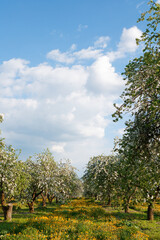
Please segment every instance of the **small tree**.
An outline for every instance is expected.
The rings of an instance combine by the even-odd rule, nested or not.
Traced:
[[[89,189],[90,189],[92,195],[96,196],[96,198],[103,200],[108,200],[108,205],[111,205],[111,201],[115,191],[115,183],[117,174],[116,171],[115,167],[116,157],[112,155],[109,156],[99,155],[100,156],[92,157],[87,166],[87,168],[83,177],[84,184],[86,194]]]
[[[30,177],[28,186],[25,191],[25,199],[27,202],[29,209],[30,213],[33,213],[34,211],[34,204],[36,199],[43,191],[43,189],[39,181],[39,175],[41,174],[41,170],[39,164],[37,162],[33,161],[32,161],[31,157],[26,161],[27,169],[27,173],[28,173]]]
[[[64,162],[60,161],[58,164],[58,169],[56,178],[57,180],[57,186],[55,190],[55,194],[57,201],[64,202],[68,199],[72,197],[73,197],[74,193],[79,185],[78,177],[77,176],[75,172],[75,169],[71,164],[69,160],[67,160]]]
[[[38,177],[39,184],[41,185],[41,189],[43,189],[43,191],[41,194],[43,201],[43,205],[45,208],[47,198],[47,196],[50,201],[50,203],[51,203],[54,196],[54,192],[57,185],[57,177],[56,179],[58,169],[57,164],[54,159],[51,152],[50,153],[49,149],[46,149],[45,151],[41,153],[36,155],[36,160],[39,166],[40,170]]]

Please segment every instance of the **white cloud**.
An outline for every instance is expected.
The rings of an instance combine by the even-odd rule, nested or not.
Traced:
[[[111,86],[116,78],[113,70],[112,77],[107,83],[108,87],[113,90],[107,92],[101,91],[105,84],[101,76],[108,74],[103,70],[107,67],[102,60],[98,60],[90,67],[84,67],[80,65],[76,65],[71,67],[55,67],[45,64],[41,64],[31,68],[24,60],[15,59],[1,64],[1,70],[2,76],[14,69],[13,73],[10,76],[10,81],[7,86],[8,90],[11,94],[5,95],[6,86],[2,84],[1,89],[0,109],[5,115],[5,120],[3,124],[3,132],[8,142],[12,144],[17,148],[21,148],[23,153],[25,148],[29,155],[40,151],[49,146],[52,151],[58,156],[65,157],[69,157],[73,156],[71,148],[77,148],[76,143],[78,140],[80,145],[83,141],[87,144],[83,147],[88,149],[88,139],[95,144],[97,140],[101,142],[105,135],[105,128],[109,125],[109,120],[103,117],[110,114],[113,110],[113,100],[118,96]],[[100,85],[101,87],[95,96],[95,89],[90,88],[86,83],[93,81]],[[2,69],[3,64],[11,64],[11,70],[7,67]],[[91,72],[96,73],[93,79]],[[80,156],[81,149],[76,153]],[[0,81],[4,81],[1,77]],[[19,90],[15,89],[19,86]],[[71,146],[71,142],[75,143]]]
[[[91,59],[94,60],[103,55],[104,48],[106,48],[109,40],[109,37],[107,36],[101,36],[94,42],[94,46],[89,46],[88,48],[79,50],[80,51],[75,51],[77,47],[76,44],[72,44],[69,50],[70,51],[63,52],[62,54],[59,49],[55,49],[49,52],[46,56],[47,58],[61,63],[72,64],[76,61],[83,60],[87,60]]]
[[[119,51],[124,53],[128,52],[132,52],[131,53],[136,51],[138,47],[136,43],[136,38],[140,38],[142,34],[141,30],[140,30],[135,26],[133,27],[132,27],[128,29],[124,28],[121,36],[120,41],[118,45],[118,49]]]
[[[108,36],[101,36],[95,41],[93,46],[89,46],[88,48],[82,49],[78,51],[74,51],[76,50],[76,45],[72,43],[70,50],[62,53],[57,49],[51,51],[47,54],[47,58],[48,58],[61,63],[72,64],[81,60],[95,60],[105,55],[104,50],[107,46],[107,44],[110,39]],[[120,41],[117,46],[117,51],[107,52],[107,56],[108,56],[110,61],[114,61],[115,59],[122,58],[128,53],[133,53],[138,49],[138,45],[136,43],[136,38],[140,38],[142,34],[142,31],[135,26],[132,27],[128,29],[124,28],[122,32],[122,34],[120,38]]]
[[[48,65],[43,65],[43,64],[29,69],[24,73],[23,78],[24,80],[29,82],[32,79],[33,82],[28,84],[23,90],[27,94],[32,94],[37,97],[46,98],[46,95],[50,100],[50,98],[54,98],[54,99],[59,96],[64,96],[71,93],[73,91],[79,91],[79,89],[83,88],[86,83],[87,79],[87,72],[86,72],[84,67],[79,65],[75,65],[69,68],[70,67],[58,67],[54,68]]]
[[[142,34],[142,31],[135,26],[132,27],[128,29],[124,28],[121,36],[120,41],[117,47],[117,51],[111,52],[108,53],[108,56],[110,59],[112,61],[116,59],[126,57],[124,56],[128,53],[133,53],[138,49],[138,45],[136,43],[136,38],[140,38]]]
[[[65,63],[69,64],[74,62],[74,58],[71,56],[70,56],[69,52],[62,53],[58,50],[60,49],[56,49],[51,51],[47,54],[47,58],[63,63]]]
[[[114,96],[117,92],[119,94],[120,89],[122,89],[124,85],[124,81],[123,83],[122,78],[119,74],[116,73],[114,68],[111,64],[108,57],[107,56],[103,56],[99,58],[89,67],[89,78],[87,84],[88,89],[94,92],[95,93],[102,93],[105,95],[111,95],[111,92]]]
[[[77,168],[79,171],[79,175],[81,176],[83,171],[84,171],[88,161],[89,161],[90,157],[91,157],[103,154],[108,154],[111,150],[112,148],[110,142],[111,144],[111,141],[106,139],[107,138],[99,138],[98,141],[96,137],[91,137],[93,138],[86,138],[82,141],[78,139],[76,141],[72,141],[68,142],[66,147],[65,158],[69,158],[72,159],[72,164],[74,164]],[[86,160],[87,158],[87,162]]]
[[[88,47],[87,49],[82,49],[79,51],[72,52],[76,49],[76,45],[73,44],[71,47],[69,52],[67,52],[61,53],[58,49],[50,51],[47,55],[47,58],[62,63],[70,64],[75,62],[76,60],[95,59],[102,55],[101,54],[102,50],[100,49],[96,49],[92,47]]]
[[[95,49],[92,47],[88,47],[87,49],[83,49],[79,51],[75,52],[74,51],[74,56],[79,59],[95,59],[99,57],[100,55],[101,57],[101,54],[102,50],[100,49]]]
[[[65,143],[61,143],[59,144],[53,143],[53,146],[51,147],[51,151],[58,153],[64,153],[64,151],[65,153],[64,148],[66,144]]]
[[[107,36],[102,36],[100,37],[99,37],[97,41],[96,40],[94,44],[95,48],[99,47],[97,48],[106,48],[109,40],[111,39]]]
[[[159,4],[160,4],[160,0],[157,0],[156,3]]]
[[[19,79],[17,78],[20,77],[23,72],[24,71],[26,70],[26,66],[29,62],[25,60],[19,59],[12,59],[8,61],[4,61],[0,66],[0,79],[4,80],[2,81],[1,82],[1,86],[6,87],[6,88],[12,85],[14,80],[15,81]]]

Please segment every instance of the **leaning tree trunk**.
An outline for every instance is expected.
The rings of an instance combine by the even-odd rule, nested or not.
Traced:
[[[148,206],[147,215],[147,220],[154,220],[153,206],[153,205],[151,202]]]
[[[13,204],[9,203],[10,204],[3,205],[2,207],[4,215],[4,220],[11,221],[12,220],[12,216]]]
[[[45,207],[46,207],[47,194],[43,195],[45,194],[41,193],[42,199],[42,206]]]
[[[42,190],[39,192],[37,194],[35,190],[32,195],[32,199],[31,202],[28,203],[29,208],[29,212],[32,213],[34,213],[34,202],[39,195],[44,191]]]
[[[28,204],[29,208],[29,212],[32,213],[34,213],[34,202],[33,201],[29,203]]]

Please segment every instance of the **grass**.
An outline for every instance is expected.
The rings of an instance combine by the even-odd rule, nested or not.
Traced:
[[[160,211],[159,202],[156,206],[155,215],[155,221],[146,221],[146,211],[145,206],[137,206],[133,209],[130,209],[130,214],[125,214],[121,210],[109,207],[102,207],[99,203],[95,203],[93,200],[87,199],[75,199],[63,205],[57,205],[54,203],[51,205],[48,204],[46,208],[42,208],[38,203],[33,214],[28,213],[28,208],[23,206],[21,209],[14,209],[12,222],[6,222],[1,219],[3,219],[2,212],[0,214],[0,239],[9,240],[39,240],[43,239],[50,240],[54,239],[85,240],[101,240],[105,239],[116,240],[156,240],[160,239]]]

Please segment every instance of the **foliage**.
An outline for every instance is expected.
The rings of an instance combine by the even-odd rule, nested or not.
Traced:
[[[123,102],[120,107],[115,105],[117,111],[113,115],[116,122],[120,116],[122,119],[122,112],[131,112],[133,116],[136,113],[141,113],[145,114],[144,119],[148,117],[155,126],[156,130],[159,126],[159,117],[160,111],[159,107],[160,103],[160,94],[159,96],[160,88],[160,83],[159,79],[160,73],[160,55],[159,51],[160,43],[160,34],[159,30],[160,16],[159,14],[160,10],[160,4],[155,4],[155,2],[151,0],[149,3],[150,7],[149,11],[142,13],[141,18],[137,21],[143,21],[148,14],[149,16],[146,20],[148,21],[147,28],[143,33],[140,39],[137,39],[137,43],[144,42],[145,46],[143,50],[143,55],[129,62],[125,69],[124,76],[124,80],[126,80],[126,87],[124,91],[121,96]]]
[[[44,197],[48,195],[53,196],[59,201],[65,201],[66,199],[71,197],[77,190],[77,188],[79,188],[81,184],[72,166],[69,161],[69,160],[65,162],[60,161],[62,162],[56,163],[53,156],[49,149],[47,149],[41,153],[34,155],[34,159],[33,161],[31,157],[26,161],[27,169],[27,170],[30,175],[30,182],[28,187],[25,192],[26,192],[26,200],[29,202],[34,202],[37,197],[41,194]]]
[[[160,189],[159,171],[160,167],[160,158],[159,154],[160,150],[160,93],[160,33],[159,29],[160,17],[160,5],[151,0],[149,2],[150,8],[147,12],[143,13],[138,21],[147,21],[147,27],[140,39],[137,39],[137,44],[142,42],[144,45],[143,54],[138,58],[133,59],[126,67],[123,75],[126,82],[126,87],[121,96],[123,103],[119,106],[115,105],[116,111],[113,115],[114,121],[118,121],[122,116],[123,113],[131,113],[131,119],[126,124],[125,133],[119,143],[118,153],[124,166],[123,169],[127,169],[127,181],[126,188],[129,182],[132,187],[139,187],[143,194],[143,196],[148,203],[148,219],[153,219],[153,214],[152,210],[154,201],[158,196]]]
[[[57,178],[56,180],[56,176],[58,169],[57,165],[52,154],[49,150],[50,149],[47,149],[41,153],[35,155],[34,163],[35,161],[37,164],[38,173],[37,174],[37,182],[39,182],[39,188],[44,190],[42,191],[46,192],[51,191],[51,192],[55,189]]]
[[[25,190],[25,198],[27,202],[34,201],[35,201],[36,197],[42,192],[42,188],[40,183],[39,180],[39,164],[38,166],[37,162],[32,161],[30,157],[26,162],[27,169],[27,173],[28,173],[30,177],[29,180],[29,184],[27,188]]]
[[[114,168],[116,160],[116,157],[111,155],[109,156],[100,155],[90,159],[90,161],[89,161],[83,177],[85,192],[86,195],[91,196],[95,196],[100,199],[105,199],[107,198],[109,202],[110,201],[114,193],[115,189],[115,183],[117,174],[115,168]]]
[[[9,146],[3,145],[3,148],[0,149],[0,188],[1,196],[3,192],[4,193],[4,197],[9,200],[13,197],[17,197],[23,192],[26,185],[26,180],[25,175],[23,169],[23,163],[20,161],[18,161],[19,154],[17,154],[15,149],[11,146]]]
[[[71,164],[69,160],[67,160],[64,162],[60,161],[58,164],[57,181],[57,187],[55,191],[55,196],[57,197],[58,201],[64,202],[67,199],[73,197],[76,192],[82,188],[81,185],[81,183],[77,176],[75,172],[75,169]]]

